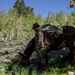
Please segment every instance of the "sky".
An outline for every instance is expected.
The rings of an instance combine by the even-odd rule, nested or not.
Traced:
[[[71,0],[23,0],[25,1],[25,5],[28,6],[35,8],[34,9],[34,14],[36,15],[41,14],[43,18],[44,16],[44,18],[47,17],[49,12],[55,13],[59,12],[58,13],[61,11],[65,11],[64,12],[69,14],[73,11],[75,11],[74,8],[69,8],[69,1]],[[14,7],[13,6],[16,1],[17,0],[0,0],[0,11],[5,10],[6,12],[10,11],[8,10]]]

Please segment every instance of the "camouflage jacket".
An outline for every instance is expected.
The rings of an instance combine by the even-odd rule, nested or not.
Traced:
[[[43,50],[44,46],[44,41],[43,40],[44,36],[43,38],[43,33],[41,29],[39,31],[35,33],[35,40],[36,46],[35,44],[36,51],[37,51],[41,49]]]
[[[35,33],[35,41],[36,45],[35,46],[36,50],[41,50],[39,49],[43,50],[46,49],[47,46],[45,46],[45,42],[46,43],[49,45],[50,44],[52,40],[50,41],[46,40],[48,41],[45,41],[44,36],[43,30],[44,31],[48,33],[50,33],[54,32],[58,33],[59,29],[58,31],[58,28],[52,25],[48,24],[44,25],[43,25],[38,32]],[[45,36],[47,35],[46,33]]]

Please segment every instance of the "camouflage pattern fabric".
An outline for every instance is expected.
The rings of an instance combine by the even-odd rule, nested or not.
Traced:
[[[36,47],[35,45],[36,51],[37,51],[41,49],[43,50],[44,48],[43,35],[43,33],[40,29],[39,31],[35,33],[35,39]]]
[[[41,50],[45,50],[46,49],[45,42],[45,40],[48,45],[49,45],[51,41],[48,40],[50,39],[45,39],[44,41],[44,38],[45,36],[49,35],[47,34],[46,33],[44,37],[44,34],[43,32],[45,31],[47,33],[51,33],[59,31],[57,30],[59,29],[55,26],[48,24],[45,25],[41,26],[40,30],[39,31],[35,33],[35,35],[36,47],[35,45],[36,51],[37,51],[41,49]]]
[[[53,25],[48,24],[47,25],[43,25],[38,32],[35,33],[35,41],[36,45],[35,46],[37,55],[38,63],[39,61],[42,65],[42,62],[45,66],[46,59],[44,58],[48,57],[45,55],[47,55],[45,49],[46,51],[45,43],[44,45],[45,40],[44,39],[44,35],[43,31],[45,31],[49,33],[50,32],[56,32],[57,28],[52,26]],[[51,43],[50,42],[50,41],[47,40],[47,42]],[[45,34],[45,36],[47,35],[49,34]]]

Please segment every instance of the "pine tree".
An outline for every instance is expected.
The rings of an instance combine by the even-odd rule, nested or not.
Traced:
[[[16,0],[16,1],[13,7],[16,9],[19,16],[24,15],[24,13],[26,9],[26,7],[24,3],[24,0]]]
[[[17,10],[18,16],[24,16],[28,14],[29,14],[33,15],[34,13],[33,12],[33,8],[32,8],[29,6],[25,6],[24,0],[16,0],[16,1],[13,7],[14,8]]]

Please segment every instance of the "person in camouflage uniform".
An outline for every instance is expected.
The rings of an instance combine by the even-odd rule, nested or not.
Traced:
[[[45,59],[47,54],[46,53],[44,50],[44,44],[43,37],[44,39],[43,34],[41,27],[39,27],[41,26],[36,23],[34,23],[32,28],[35,32],[35,43],[36,43],[35,47],[37,54],[37,58],[39,61],[37,62],[45,65],[45,63],[46,59]]]
[[[36,51],[37,51],[44,48],[43,35],[43,33],[40,27],[40,24],[39,26],[37,23],[33,24],[32,30],[33,28],[35,32],[35,40],[36,46],[35,44]]]
[[[51,45],[52,42],[54,44],[55,42],[54,39],[58,37],[58,34],[59,32],[58,31],[59,31],[59,28],[56,27],[50,24],[47,24],[40,27],[40,25],[38,25],[37,23],[34,23],[32,28],[35,31],[35,43],[36,43],[35,48],[37,52],[37,56],[39,56],[40,55],[40,57],[45,56],[43,58],[47,57],[47,53],[46,52],[47,49],[50,49],[48,48],[50,44]],[[44,34],[44,31],[46,34]],[[49,36],[49,35],[51,35]],[[51,37],[49,38],[49,37]],[[46,39],[46,38],[48,38]],[[47,37],[48,36],[48,37]],[[45,37],[46,37],[46,38]],[[51,39],[50,38],[51,38]],[[50,39],[50,40],[49,40]]]

